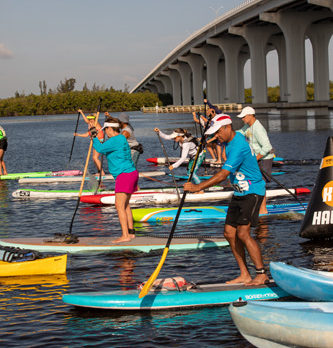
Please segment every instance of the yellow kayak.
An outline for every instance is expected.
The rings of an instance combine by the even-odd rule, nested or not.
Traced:
[[[22,276],[29,275],[38,275],[61,274],[66,274],[67,257],[67,253],[63,255],[42,258],[30,261],[12,262],[8,262],[0,261],[0,277]]]

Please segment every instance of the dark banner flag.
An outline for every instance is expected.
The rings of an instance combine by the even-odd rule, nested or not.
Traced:
[[[301,237],[305,238],[314,239],[329,238],[333,237],[333,137],[329,137],[327,140],[325,152],[321,162],[319,171],[317,177],[315,186],[312,192],[311,198],[299,233]]]

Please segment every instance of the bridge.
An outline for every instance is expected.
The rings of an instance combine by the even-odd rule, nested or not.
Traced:
[[[251,66],[252,104],[267,103],[267,73],[266,54],[275,49],[278,57],[278,67],[273,67],[279,71],[280,101],[288,103],[303,103],[307,101],[305,58],[305,40],[309,39],[312,45],[313,58],[314,96],[315,101],[330,101],[329,84],[329,45],[333,30],[333,0],[249,0],[224,14],[190,36],[173,50],[146,76],[132,89],[131,93],[148,90],[157,93],[168,93],[172,95],[174,105],[185,105],[202,104],[204,86],[206,87],[207,97],[212,103],[244,103],[244,65],[250,58]]]

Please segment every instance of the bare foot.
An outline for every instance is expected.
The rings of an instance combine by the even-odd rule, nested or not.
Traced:
[[[251,281],[252,280],[250,276],[242,276],[242,275],[232,280],[226,282],[226,284],[231,284],[246,283]]]
[[[132,240],[132,239],[136,237],[134,235],[133,238],[130,236],[128,237],[121,237],[116,239],[111,242],[114,243],[119,243],[128,242]]]
[[[247,286],[256,285],[261,285],[265,284],[270,281],[269,280],[268,276],[265,274],[258,274],[256,277],[248,282],[245,282],[246,287]]]
[[[264,211],[259,211],[260,216],[261,215],[264,214],[268,214],[268,211],[266,210],[262,210]]]

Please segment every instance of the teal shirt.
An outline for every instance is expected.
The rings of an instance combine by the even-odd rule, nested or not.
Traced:
[[[108,167],[109,171],[115,179],[119,174],[132,172],[136,170],[131,157],[131,151],[125,136],[121,134],[110,138],[103,143],[102,143],[96,138],[93,139],[93,146],[96,151],[106,156],[108,163]]]
[[[251,147],[256,155],[260,154],[264,157],[261,159],[270,159],[274,157],[274,155],[272,152],[272,146],[269,139],[266,131],[262,124],[256,119],[252,126],[244,125],[240,130],[236,131],[245,136]]]

